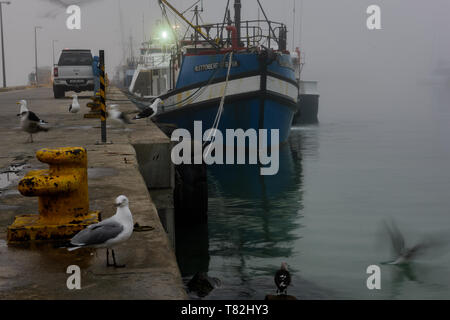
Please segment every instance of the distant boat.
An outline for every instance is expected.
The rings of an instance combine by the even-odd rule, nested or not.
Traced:
[[[202,121],[203,130],[205,131],[213,127],[225,86],[229,63],[230,54],[233,54],[230,70],[228,87],[222,115],[218,127],[223,133],[227,129],[279,129],[280,142],[287,141],[294,116],[298,107],[298,86],[291,57],[287,47],[287,29],[284,24],[266,20],[241,21],[241,0],[234,0],[235,18],[232,22],[229,11],[226,10],[228,17],[224,23],[211,24],[194,27],[194,34],[180,42],[180,53],[173,56],[177,59],[171,64],[181,66],[179,70],[173,70],[173,74],[178,75],[175,88],[161,97],[164,102],[159,113],[155,118],[159,122],[175,124],[180,128],[184,128],[194,133],[194,121]],[[168,8],[174,9],[167,1],[161,0]],[[266,18],[265,11],[261,8]]]
[[[320,96],[318,92],[318,81],[300,81],[299,111],[294,117],[293,124],[311,124],[318,123],[319,99]]]
[[[292,57],[295,70],[297,77],[297,81],[299,84],[298,111],[295,115],[293,120],[293,124],[314,124],[319,122],[318,117],[319,106],[319,102],[318,81],[306,81],[302,80],[301,76],[303,68],[305,61],[304,54],[301,54],[300,49],[296,47],[296,52]]]
[[[145,99],[153,99],[167,92],[170,88],[170,83],[172,51],[174,46],[173,44],[165,43],[158,39],[154,39],[144,43],[140,51],[140,55],[138,64],[131,81],[129,88],[129,92],[138,97]]]

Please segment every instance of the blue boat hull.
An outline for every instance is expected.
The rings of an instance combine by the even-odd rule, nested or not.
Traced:
[[[225,135],[226,129],[241,129],[245,131],[249,129],[265,129],[270,130],[275,129],[279,129],[279,138],[281,143],[286,142],[289,136],[293,118],[296,111],[292,106],[288,106],[274,99],[265,99],[261,114],[261,103],[260,98],[255,97],[253,98],[246,98],[230,103],[225,103],[223,112],[218,129]],[[181,110],[158,115],[157,122],[174,124],[179,128],[187,129],[193,136],[194,132],[194,121],[202,121],[203,132],[211,128],[217,113],[219,101],[217,103],[196,107],[186,107]],[[267,143],[271,144],[271,140]]]
[[[224,108],[218,128],[224,136],[227,129],[257,130],[264,129],[268,130],[279,129],[279,143],[287,142],[294,115],[297,111],[298,107],[297,101],[298,89],[294,74],[290,67],[290,55],[278,55],[269,59],[267,55],[263,56],[259,53],[243,53],[233,55],[233,60]],[[187,129],[194,136],[194,121],[201,121],[203,132],[212,127],[218,111],[226,77],[226,66],[221,64],[228,58],[224,55],[203,56],[187,56],[183,63],[178,81],[176,90],[167,94],[162,109],[155,118],[156,122],[174,124],[179,128]],[[268,144],[273,144],[269,139]]]

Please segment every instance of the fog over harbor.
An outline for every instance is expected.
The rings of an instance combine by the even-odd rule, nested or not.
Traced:
[[[354,103],[346,104],[347,99],[357,103],[369,100],[381,102],[400,96],[406,98],[411,83],[435,83],[447,79],[450,66],[450,44],[445,39],[449,28],[450,2],[443,0],[427,2],[416,0],[406,1],[296,0],[295,46],[300,46],[306,56],[304,78],[319,81],[322,103],[327,106],[331,101],[341,101],[347,110],[362,109]],[[43,26],[38,31],[38,66],[52,66],[52,40],[56,40],[55,45],[56,57],[62,48],[88,48],[96,52],[100,49],[106,49],[107,70],[109,74],[130,55],[130,40],[133,44],[133,54],[137,56],[139,46],[143,39],[148,39],[155,21],[162,18],[157,0],[134,0],[130,1],[108,0],[84,1],[56,0],[13,0],[12,4],[3,8],[4,16],[7,82],[9,86],[26,84],[28,74],[34,70],[34,26]],[[285,22],[289,29],[288,48],[292,48],[292,35],[294,1],[289,0],[275,1],[261,0],[271,20]],[[226,2],[217,0],[205,0],[203,17],[204,23],[222,21]],[[81,30],[68,30],[64,24],[68,16],[64,8],[73,3],[80,4],[82,11],[82,21]],[[366,8],[373,3],[381,7],[382,30],[369,31],[366,27]],[[258,14],[256,1],[246,0],[243,4],[243,18],[256,19]],[[194,2],[189,0],[172,0],[171,4],[183,11]],[[364,110],[365,116],[378,112],[368,106]],[[333,112],[335,108],[323,112],[324,117]]]
[[[450,299],[450,196],[450,49],[450,1],[446,0],[260,0],[270,20],[285,23],[288,28],[288,50],[300,48],[306,58],[301,80],[317,81],[320,96],[319,123],[289,126],[284,143],[280,147],[278,175],[261,176],[258,165],[207,166],[207,184],[208,224],[181,227],[175,230],[177,262],[185,284],[201,271],[219,279],[222,284],[205,299],[261,299],[274,290],[274,273],[283,261],[288,262],[293,281],[289,293],[300,299]],[[34,28],[38,25],[38,62],[40,67],[52,66],[52,43],[57,57],[63,48],[91,49],[93,54],[104,48],[106,57],[106,69],[111,79],[117,66],[123,65],[129,56],[138,56],[141,43],[149,39],[157,22],[163,19],[157,0],[11,0],[11,5],[3,5],[7,80],[8,86],[25,85],[34,69]],[[403,267],[381,264],[389,260],[390,235],[380,233],[380,227],[390,219],[395,220],[405,237],[408,248],[421,241],[423,235],[441,236],[446,248],[415,260]],[[227,0],[203,0],[202,24],[222,22]],[[204,54],[205,59],[187,66],[191,73],[178,79],[201,81],[200,71],[210,71],[220,64]],[[64,104],[53,98],[50,87],[29,90],[37,103],[53,112],[52,105]],[[371,265],[382,265],[382,290],[368,290],[366,269]],[[81,30],[68,30],[66,7],[74,3],[81,7]],[[368,30],[367,25],[367,7],[377,4],[381,10],[381,30]],[[258,19],[257,0],[242,0],[242,19]],[[197,0],[168,0],[192,19],[189,7]],[[239,118],[250,104],[240,96],[230,119]],[[4,109],[23,93],[19,91],[3,97]],[[263,112],[260,121],[279,119],[276,114]],[[182,91],[172,91],[164,98],[166,103],[171,95],[183,98]],[[213,108],[204,118],[208,120],[217,114]],[[178,90],[193,90],[189,83]],[[253,120],[259,117],[249,112],[248,119]],[[176,21],[173,14],[169,13],[170,22]],[[120,98],[121,107],[129,101]],[[156,105],[154,115],[161,117]],[[186,112],[178,118],[187,119]],[[233,15],[233,1],[229,2]]]

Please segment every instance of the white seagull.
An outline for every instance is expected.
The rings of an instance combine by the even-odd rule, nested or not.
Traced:
[[[74,247],[68,248],[69,252],[83,247],[100,248],[107,248],[107,267],[113,266],[117,268],[125,267],[125,265],[118,265],[116,262],[115,255],[113,247],[128,240],[133,232],[133,219],[132,214],[129,208],[129,199],[125,196],[122,195],[116,198],[115,203],[117,210],[115,215],[105,220],[87,227],[72,238],[71,243]],[[112,252],[113,264],[109,264],[109,248]]]
[[[76,94],[75,94],[72,96],[73,98],[71,105],[69,107],[69,112],[74,113],[78,113],[80,109],[80,105],[78,101],[78,98]]]
[[[152,118],[157,115],[159,106],[162,102],[163,101],[159,98],[157,98],[151,105],[147,107],[141,112],[133,118],[133,120],[137,120],[144,119],[150,120]]]
[[[108,117],[116,122],[121,124],[124,128],[126,124],[130,124],[132,123],[125,114],[118,109],[118,105],[114,104],[112,105],[110,105],[109,108]]]
[[[26,132],[30,134],[30,143],[33,143],[33,139],[32,134],[40,132],[47,132],[48,128],[42,126],[48,123],[42,120],[33,112],[29,111],[26,100],[22,100],[16,104],[20,105],[20,110],[17,116],[21,116],[21,129]]]

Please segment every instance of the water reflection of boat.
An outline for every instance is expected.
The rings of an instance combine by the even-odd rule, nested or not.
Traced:
[[[220,278],[223,285],[212,292],[206,299],[258,299],[263,297],[274,289],[273,276],[282,261],[292,262],[298,259],[295,244],[302,236],[303,184],[303,159],[318,156],[317,126],[294,127],[287,144],[280,148],[280,172],[274,176],[260,176],[259,166],[237,165],[208,167],[209,191],[209,220],[208,225],[189,227],[184,226],[177,230],[177,258],[183,277],[187,283],[196,272],[206,272],[211,276]],[[299,298],[322,298],[326,296],[320,288],[300,276],[292,265],[295,286],[290,292]]]
[[[205,227],[198,227],[193,233],[191,228],[184,231],[190,235],[177,233],[177,242],[180,246],[177,250],[177,255],[183,275],[192,276],[194,271],[200,271],[207,272],[210,259],[210,255],[231,257],[236,255],[246,257],[250,256],[257,257],[286,257],[292,254],[291,243],[299,237],[297,230],[300,227],[298,223],[299,212],[302,208],[302,166],[298,142],[294,145],[286,144],[280,147],[280,169],[277,175],[271,176],[261,176],[258,165],[230,165],[208,167],[209,198],[209,225]],[[197,249],[182,250],[187,247]]]

